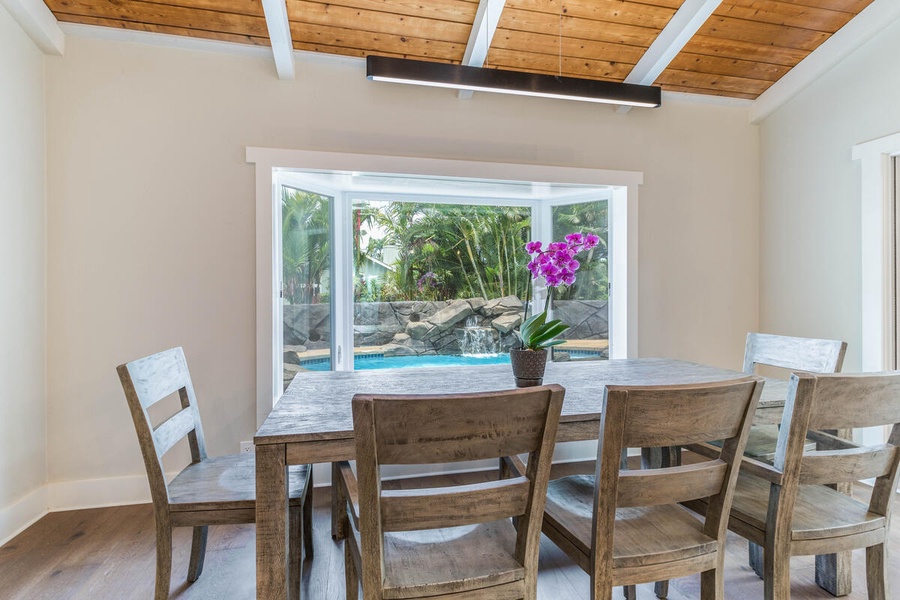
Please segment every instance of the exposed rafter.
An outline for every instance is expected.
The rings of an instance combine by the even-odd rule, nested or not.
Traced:
[[[42,0],[0,0],[0,2],[41,50],[46,54],[63,56],[65,36],[59,26],[56,18],[47,6]]]
[[[506,0],[480,0],[463,59],[461,64],[465,66],[482,67],[485,61],[502,12],[504,8]],[[470,90],[459,90],[458,98],[470,98],[474,93]]]
[[[286,80],[295,79],[294,52],[286,6],[286,0],[262,0],[265,17],[277,72],[279,79]]]
[[[723,0],[686,0],[681,6],[625,79],[624,82],[642,85],[650,85],[655,81],[720,4]],[[627,106],[619,106],[617,112],[626,113],[632,108]]]

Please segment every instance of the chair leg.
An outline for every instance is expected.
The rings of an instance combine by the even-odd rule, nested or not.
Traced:
[[[760,579],[764,578],[764,560],[763,556],[764,552],[762,546],[758,545],[753,542],[749,542],[748,555],[748,564]]]
[[[168,522],[163,523],[159,523],[160,520],[157,514],[156,539],[156,571],[155,600],[168,600],[171,573],[172,545],[172,530]]]
[[[299,599],[300,595],[301,580],[302,550],[301,539],[304,527],[302,510],[298,507],[291,507],[289,510],[289,554],[288,558],[289,576],[289,582],[288,597],[294,600]]]
[[[654,588],[656,597],[662,599],[666,599],[668,594],[669,586],[669,580],[655,582]]]
[[[302,526],[305,554],[305,560],[312,560],[314,555],[313,544],[313,529],[312,525],[313,507],[313,485],[312,466],[310,466],[310,471],[305,498],[303,504],[303,522]]]
[[[868,595],[869,600],[886,600],[889,596],[889,586],[886,569],[887,561],[887,546],[884,543],[866,548],[866,568]]]
[[[623,597],[627,600],[636,600],[636,585],[628,585],[623,587]]]
[[[191,553],[189,562],[188,581],[192,583],[198,580],[202,572],[204,564],[208,533],[208,526],[195,526],[193,529]]]
[[[332,463],[332,505],[331,509],[332,517],[332,538],[336,541],[344,540],[347,534],[346,523],[347,519],[346,504],[347,500],[344,496],[343,489],[339,483],[341,476],[337,463]]]
[[[724,579],[723,574],[724,570],[723,565],[719,564],[718,568],[707,571],[701,573],[701,600],[724,600]]]
[[[613,588],[612,581],[608,578],[606,578],[591,576],[591,600],[612,600],[613,596]],[[625,586],[625,591],[629,587],[633,590],[635,586]]]
[[[352,554],[352,549],[350,548],[351,540],[345,538],[344,543],[345,576],[346,600],[358,600],[359,581],[359,577],[354,558]]]
[[[777,556],[777,553],[767,549],[764,553],[764,600],[788,600],[790,597],[790,554],[786,553],[782,556]]]

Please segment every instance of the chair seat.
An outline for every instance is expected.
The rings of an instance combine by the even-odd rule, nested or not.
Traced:
[[[198,463],[192,463],[179,473],[168,485],[171,511],[221,510],[226,509],[251,509],[255,507],[255,454],[238,454],[208,458]],[[289,468],[289,490],[290,504],[299,507],[307,480],[310,466],[302,465]]]
[[[774,461],[779,430],[777,425],[755,425],[750,430],[744,453],[745,456],[769,462]],[[804,452],[812,451],[816,450],[816,443],[808,439],[804,447]]]
[[[384,552],[385,572],[383,597],[387,599],[416,598],[479,589],[524,580],[524,567],[513,558],[516,541],[516,532],[509,519],[467,526],[419,531],[384,533]]]
[[[702,530],[703,524],[687,510],[677,505],[661,505],[657,506],[617,508],[613,545],[613,563],[615,568],[624,568],[663,563],[716,553],[717,547],[716,539],[706,535]],[[544,519],[561,533],[586,556],[591,556],[592,516],[594,496],[594,476],[576,475],[553,481],[549,485]]]
[[[806,540],[821,539],[861,533],[878,529],[884,527],[884,518],[868,511],[868,506],[848,496],[822,485],[800,485],[794,511],[792,534],[792,540]],[[770,486],[769,482],[749,474],[741,473],[738,479],[730,518],[739,520],[762,532],[765,531]]]

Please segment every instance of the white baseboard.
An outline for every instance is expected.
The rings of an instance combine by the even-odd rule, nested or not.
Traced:
[[[28,527],[48,513],[47,486],[41,486],[7,507],[0,508],[0,546],[5,544]]]
[[[55,482],[48,483],[48,510],[52,512],[90,508],[147,503],[151,502],[148,480],[146,474],[108,478]]]

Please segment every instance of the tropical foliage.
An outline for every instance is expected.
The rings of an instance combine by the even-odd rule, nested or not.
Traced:
[[[355,294],[356,301],[443,300],[472,297],[495,298],[512,295],[525,299],[530,297],[531,274],[526,267],[527,257],[524,248],[531,235],[530,209],[524,207],[382,201],[357,201],[353,207]],[[291,303],[327,303],[330,270],[329,223],[329,198],[301,190],[282,188],[284,298]],[[553,234],[558,237],[574,231],[597,234],[598,245],[582,255],[578,281],[572,285],[560,287],[554,297],[558,299],[606,299],[608,295],[607,248],[607,202],[588,202],[552,208]]]
[[[328,301],[328,283],[326,279],[330,262],[329,235],[329,215],[328,198],[314,193],[282,187],[283,296],[291,304],[313,304]]]
[[[363,202],[355,210],[357,262],[369,257],[384,261],[387,247],[397,248],[398,254],[380,280],[373,282],[381,301],[412,300],[443,300],[466,297],[494,298],[510,295],[524,297],[530,278],[522,258],[522,250],[530,232],[530,212],[527,208],[467,205],[395,202]],[[356,299],[370,299],[373,284],[357,280]]]

